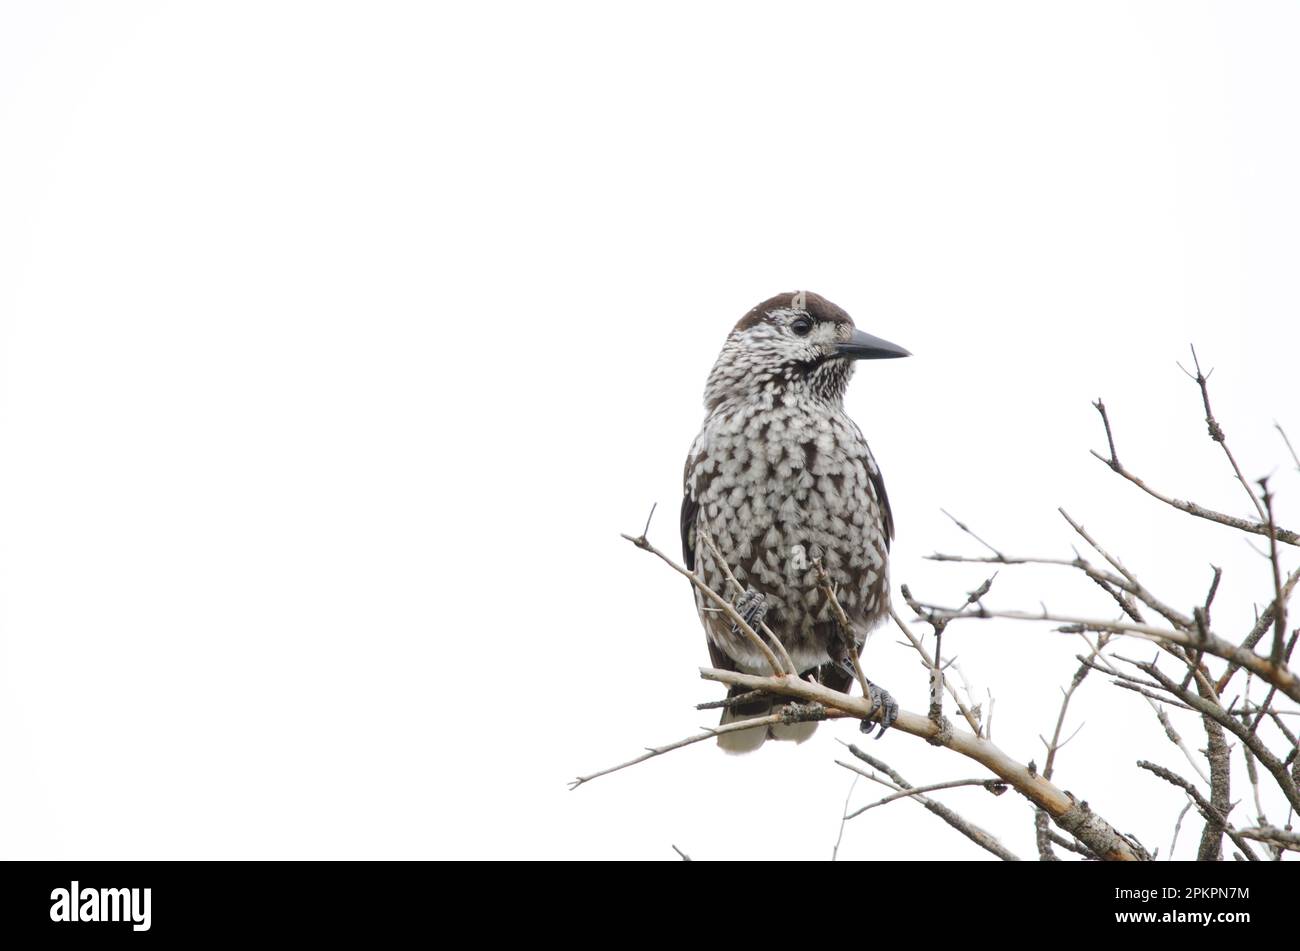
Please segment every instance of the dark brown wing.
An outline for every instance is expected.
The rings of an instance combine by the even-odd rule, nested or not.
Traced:
[[[695,567],[694,537],[695,521],[700,507],[687,492],[683,498],[680,517],[680,526],[684,564],[688,571],[694,571]]]
[[[887,553],[894,536],[894,522],[891,508],[880,468],[869,448],[865,438],[857,424],[850,420],[850,424],[857,435],[861,439],[866,450],[865,468],[880,510],[881,518],[883,523],[885,548]]]
[[[881,472],[872,459],[873,465],[868,467],[868,475],[870,480],[880,508],[885,530],[884,536],[886,551],[888,551],[894,534],[894,523],[891,509]]]

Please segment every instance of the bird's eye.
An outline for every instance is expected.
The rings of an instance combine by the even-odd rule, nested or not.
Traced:
[[[811,331],[813,324],[811,319],[807,317],[798,317],[789,325],[794,333],[799,336],[805,336]]]

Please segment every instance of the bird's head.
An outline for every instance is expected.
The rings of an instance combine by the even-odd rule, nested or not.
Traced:
[[[904,357],[911,354],[899,346],[856,329],[850,316],[841,308],[815,293],[802,291],[777,295],[752,308],[733,328],[710,375],[706,391],[706,405],[712,410],[727,400],[761,394],[797,390],[827,400],[841,400],[856,360]]]

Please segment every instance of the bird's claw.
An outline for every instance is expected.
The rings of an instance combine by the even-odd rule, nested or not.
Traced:
[[[896,721],[900,708],[892,695],[865,677],[867,689],[867,696],[872,702],[874,710],[880,711],[877,719],[865,719],[860,722],[860,729],[865,735],[870,736],[879,722],[880,729],[875,738],[881,738],[887,729]],[[856,679],[858,673],[851,657],[847,655],[834,661],[835,665],[852,677]]]
[[[873,709],[880,711],[877,720],[863,720],[860,724],[860,730],[866,735],[870,737],[878,721],[880,728],[876,736],[877,741],[892,726],[898,717],[899,706],[890,693],[867,679],[868,693],[873,705]]]
[[[745,591],[735,602],[735,607],[737,611],[749,626],[756,631],[762,625],[764,617],[767,611],[767,598],[761,593],[751,588]],[[739,636],[740,632],[739,625],[732,622],[732,636]]]

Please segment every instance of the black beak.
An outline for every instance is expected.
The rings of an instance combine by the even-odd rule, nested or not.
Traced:
[[[855,329],[849,341],[836,345],[836,354],[851,359],[871,359],[894,358],[911,356],[910,352],[899,346],[890,342]]]

